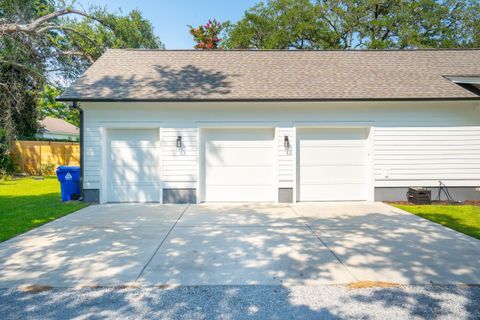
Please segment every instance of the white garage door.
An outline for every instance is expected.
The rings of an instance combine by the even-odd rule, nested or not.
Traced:
[[[108,165],[108,182],[107,202],[156,202],[160,201],[161,184],[159,170],[159,129],[127,129],[125,130],[108,130],[108,140],[109,152],[107,157]]]
[[[302,129],[297,131],[297,136],[299,155],[298,167],[299,173],[299,201],[331,201],[354,200],[366,200],[368,193],[367,185],[368,161],[367,140],[368,129],[348,129]]]
[[[274,201],[274,156],[273,149],[274,129],[219,129],[217,130],[208,130],[204,131],[205,157],[205,201],[234,201],[242,202],[251,201]]]

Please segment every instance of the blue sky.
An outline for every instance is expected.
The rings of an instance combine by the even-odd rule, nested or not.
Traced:
[[[192,49],[194,44],[191,36],[188,32],[187,24],[198,25],[206,23],[210,19],[216,19],[222,22],[228,20],[235,22],[240,19],[245,11],[260,0],[150,0],[77,0],[77,6],[85,6],[87,9],[89,4],[96,4],[101,6],[105,6],[110,10],[121,9],[123,13],[127,13],[133,9],[138,9],[143,13],[144,17],[150,20],[154,27],[155,34],[159,36],[161,40],[165,45],[167,49]]]

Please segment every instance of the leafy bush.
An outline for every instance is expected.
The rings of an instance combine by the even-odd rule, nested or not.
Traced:
[[[4,129],[0,127],[0,179],[6,179],[4,178],[13,172],[13,164],[12,160],[10,156],[10,142],[9,144],[8,138]]]
[[[49,163],[45,163],[41,164],[39,171],[39,175],[43,176],[48,175],[49,175],[53,174],[55,169],[55,165],[53,163],[47,162]]]

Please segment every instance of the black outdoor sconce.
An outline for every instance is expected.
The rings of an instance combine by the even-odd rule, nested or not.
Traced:
[[[181,136],[177,136],[176,145],[177,148],[182,148],[182,138]]]
[[[288,149],[290,148],[290,144],[288,136],[284,136],[284,146],[287,150]]]

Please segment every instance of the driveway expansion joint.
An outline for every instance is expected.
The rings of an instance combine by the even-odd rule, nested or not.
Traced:
[[[351,272],[347,266],[337,255],[321,238],[310,226],[295,209],[292,205],[290,208],[298,217],[302,222],[324,246],[324,247],[328,249],[329,251],[335,258],[344,268],[348,273],[355,281],[359,281],[355,275]]]
[[[146,269],[153,259],[163,244],[169,236],[177,224],[183,216],[190,206],[190,204],[187,204],[177,219],[164,237],[152,255],[142,269],[136,278],[134,282],[138,282],[138,281],[143,274]]]

